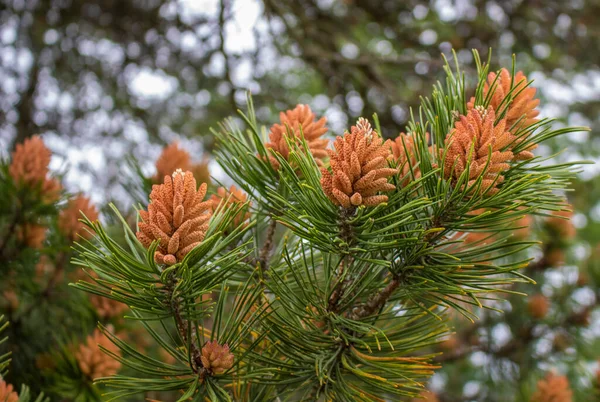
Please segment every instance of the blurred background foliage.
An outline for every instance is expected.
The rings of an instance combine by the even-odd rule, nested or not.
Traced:
[[[542,116],[559,117],[562,124],[591,126],[592,131],[573,134],[540,148],[539,154],[550,155],[563,147],[568,149],[555,157],[557,161],[598,160],[600,149],[600,0],[435,0],[427,1],[405,0],[219,0],[2,0],[0,4],[0,153],[6,158],[17,142],[40,133],[53,153],[51,169],[65,174],[63,182],[70,191],[85,191],[100,207],[112,201],[129,207],[134,196],[123,182],[125,157],[135,156],[148,178],[154,174],[154,163],[164,145],[178,140],[197,163],[211,153],[214,141],[208,129],[245,106],[245,91],[252,91],[260,121],[268,126],[277,120],[278,112],[306,102],[317,114],[326,116],[332,132],[340,135],[357,117],[378,113],[384,135],[393,137],[403,130],[411,111],[442,75],[442,54],[451,61],[453,48],[467,72],[475,70],[471,49],[477,49],[485,59],[491,46],[493,67],[510,66],[512,54],[539,92]],[[568,282],[577,281],[577,266],[593,278],[600,249],[600,164],[583,166],[569,199],[576,211],[572,219],[578,233],[561,270],[548,273]],[[596,310],[586,330],[598,337],[600,326]],[[455,389],[469,391],[467,379],[456,377]],[[598,299],[598,288],[593,286],[580,297]],[[216,163],[210,163],[211,174],[219,180],[224,178]]]

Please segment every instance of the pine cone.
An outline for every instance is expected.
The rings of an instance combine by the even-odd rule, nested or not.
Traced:
[[[325,125],[327,120],[324,116],[318,120],[308,105],[299,104],[292,110],[288,110],[280,113],[280,124],[275,124],[270,128],[269,139],[271,141],[265,144],[266,148],[270,149],[278,153],[284,158],[288,160],[290,150],[286,141],[288,130],[291,130],[299,143],[303,135],[306,142],[313,156],[319,165],[323,164],[321,160],[328,155],[325,150],[328,145],[329,141],[321,137],[328,131]],[[270,156],[269,159],[274,169],[280,169],[279,164],[274,156]]]
[[[515,139],[506,129],[506,121],[502,120],[495,126],[495,111],[490,107],[486,110],[478,107],[469,111],[466,116],[460,116],[460,120],[455,123],[455,127],[445,140],[446,152],[444,163],[444,178],[457,180],[465,170],[469,161],[470,167],[468,175],[469,180],[468,185],[474,184],[479,177],[483,176],[480,192],[492,195],[498,192],[497,185],[503,181],[502,171],[506,170],[510,167],[508,163],[514,159],[513,152],[504,149]],[[440,156],[443,157],[443,149]]]
[[[492,95],[489,105],[498,113],[506,108],[506,104],[502,103],[511,90],[511,80],[513,89],[511,95],[513,99],[506,112],[505,116],[507,128],[511,132],[515,133],[518,129],[530,126],[538,121],[539,110],[536,109],[539,104],[539,99],[535,99],[536,89],[527,85],[527,77],[520,71],[512,78],[510,73],[506,68],[502,68],[496,82],[496,86]],[[520,152],[515,155],[515,159],[520,160],[524,160],[533,158],[532,150],[537,148],[537,144],[533,144],[525,150]],[[484,97],[488,96],[489,91],[497,76],[495,72],[488,73],[488,79],[484,87]],[[469,109],[474,108],[474,98],[472,98],[468,104]],[[513,130],[513,125],[521,119],[520,123]]]
[[[414,178],[410,175],[411,167],[412,168],[415,180],[421,177],[421,173],[416,156],[415,134],[410,134],[400,133],[400,135],[393,140],[388,140],[384,143],[391,148],[392,154],[391,159],[395,161],[397,165],[397,167],[401,169],[400,174],[401,177],[405,177],[402,181],[402,186],[407,186]],[[426,134],[427,141],[429,141],[429,133]]]
[[[40,249],[42,246],[46,238],[47,226],[31,223],[26,223],[21,225],[17,226],[16,231],[16,235],[18,240],[23,243],[28,247],[36,249]]]
[[[572,221],[573,213],[572,211],[554,211],[551,217],[546,218],[546,223],[549,228],[557,235],[561,238],[567,239],[571,239],[575,237],[576,233],[576,229],[574,226]]]
[[[202,162],[195,164],[192,162],[190,154],[185,150],[180,147],[178,142],[174,142],[164,148],[155,165],[157,173],[153,178],[153,182],[160,182],[160,180],[166,176],[170,176],[178,169],[185,171],[191,171],[198,182],[206,183],[210,183],[210,175],[208,167],[209,161],[205,158]]]
[[[211,200],[213,213],[222,201],[225,200],[228,206],[237,206],[237,204],[244,204],[247,200],[247,195],[242,191],[233,185],[228,190],[223,187],[218,187],[217,194],[213,194],[210,199]],[[244,222],[250,219],[251,213],[247,210],[241,210],[233,220],[233,227],[238,227]]]
[[[147,211],[140,211],[140,216],[142,220],[138,225],[137,239],[148,249],[153,240],[159,240],[159,245],[154,257],[156,262],[160,264],[173,265],[179,261],[204,239],[208,226],[208,221],[211,216],[211,201],[203,201],[206,194],[207,184],[203,184],[196,191],[196,181],[190,171],[184,172],[179,169],[171,176],[165,176],[163,185],[154,185],[150,197],[150,203]]]
[[[216,340],[207,342],[202,349],[201,354],[201,360],[204,368],[213,374],[221,374],[233,366],[234,359],[234,355],[230,353],[229,346],[226,344],[222,346],[218,344]]]
[[[61,211],[58,220],[58,229],[71,243],[81,237],[88,240],[92,235],[87,229],[87,226],[83,223],[79,221],[82,217],[82,213],[91,221],[95,221],[99,219],[98,211],[88,198],[82,195],[79,195],[69,201],[66,208]]]
[[[547,314],[550,307],[550,303],[548,299],[544,295],[540,294],[532,295],[528,300],[528,310],[531,316],[536,319],[543,319]]]
[[[375,206],[388,200],[387,195],[378,195],[379,192],[392,191],[396,188],[394,184],[388,183],[388,177],[398,173],[397,169],[387,168],[387,160],[391,154],[391,150],[371,127],[370,123],[365,118],[360,118],[355,126],[351,127],[351,133],[345,133],[343,137],[337,136],[334,143],[335,150],[326,150],[330,157],[330,163],[331,171],[325,167],[321,169],[322,176],[321,181],[322,188],[329,199],[335,204],[347,208],[363,205],[368,206]]]
[[[37,135],[27,139],[21,144],[17,144],[15,150],[12,154],[12,161],[9,167],[9,173],[15,182],[33,189],[38,189],[41,191],[42,199],[47,202],[54,202],[59,198],[60,194],[61,186],[57,179],[48,177],[51,154],[50,150],[46,147],[42,139]]]
[[[17,393],[18,392],[13,391],[13,386],[0,379],[0,402],[17,402],[19,401],[19,397]]]
[[[81,344],[74,355],[81,371],[87,378],[92,379],[115,375],[121,367],[121,363],[101,350],[100,346],[120,357],[121,353],[119,348],[110,341],[107,336],[103,334],[100,330],[95,329],[92,335],[88,336],[86,342]]]
[[[572,402],[572,392],[569,385],[568,379],[564,376],[559,376],[549,372],[544,379],[538,381],[536,392],[531,396],[530,402]]]

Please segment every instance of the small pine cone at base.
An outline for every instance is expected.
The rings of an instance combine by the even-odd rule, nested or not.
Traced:
[[[338,136],[334,143],[335,150],[326,150],[330,157],[330,169],[326,168],[321,169],[322,176],[321,185],[325,194],[334,204],[346,208],[361,206],[374,206],[388,201],[388,196],[379,194],[381,192],[388,192],[396,189],[395,185],[388,182],[388,178],[398,173],[398,169],[389,168],[387,162],[391,154],[390,146],[384,144],[382,139],[371,127],[370,123],[365,118],[360,118],[356,125],[352,127],[350,133],[345,133],[343,137]]]
[[[445,140],[445,150],[441,150],[441,159],[445,157],[443,169],[444,177],[448,179],[458,180],[467,168],[467,164],[470,163],[468,174],[468,186],[472,185],[482,176],[482,181],[479,193],[492,195],[500,191],[497,187],[503,180],[502,172],[509,169],[509,164],[514,158],[513,152],[504,149],[514,141],[514,136],[506,130],[506,121],[502,120],[495,125],[495,112],[491,107],[486,110],[478,107],[469,111],[466,116],[460,116],[460,120],[455,123],[455,127]]]
[[[115,375],[121,367],[121,363],[101,350],[100,346],[120,357],[121,354],[120,349],[114,344],[110,340],[107,336],[102,333],[99,329],[95,329],[92,335],[88,336],[85,343],[80,344],[74,355],[80,369],[83,374],[89,379],[93,379]]]
[[[18,402],[19,398],[18,394],[14,390],[13,386],[0,379],[0,402]]]
[[[41,137],[36,135],[24,140],[23,144],[17,144],[15,150],[12,154],[12,161],[9,167],[9,173],[15,182],[28,187],[40,190],[42,199],[47,202],[54,202],[59,198],[61,189],[60,183],[57,179],[49,177],[49,165],[51,158],[51,152],[45,145]]]
[[[269,134],[269,142],[265,144],[265,147],[280,154],[284,159],[288,160],[290,151],[287,142],[288,131],[290,129],[299,144],[303,135],[306,142],[311,153],[319,165],[322,165],[322,159],[327,156],[326,149],[329,142],[327,139],[321,137],[327,132],[325,116],[316,121],[316,116],[312,111],[308,105],[299,104],[294,109],[285,111],[280,113],[280,124],[274,124],[271,128]],[[279,169],[280,165],[275,157],[270,156],[269,160],[274,169]]]
[[[538,381],[536,391],[531,397],[530,402],[572,402],[572,392],[568,380],[565,376],[560,376],[553,373],[548,373],[544,379]]]
[[[222,346],[218,344],[216,340],[207,342],[203,347],[201,351],[201,361],[204,369],[208,370],[211,374],[221,374],[232,367],[234,362],[234,355],[231,353],[227,344]]]
[[[140,216],[142,220],[138,225],[139,230],[136,234],[139,241],[148,249],[155,239],[159,244],[154,257],[157,264],[164,264],[169,266],[181,261],[186,255],[204,239],[208,226],[208,222],[211,216],[211,201],[203,201],[206,194],[207,186],[204,182],[197,191],[196,186],[196,181],[191,171],[184,172],[179,169],[171,176],[165,176],[163,184],[153,186],[147,211],[140,211]]]
[[[92,235],[92,233],[86,230],[87,226],[79,220],[85,215],[91,222],[98,220],[98,211],[88,198],[82,195],[79,195],[69,201],[67,207],[61,211],[58,220],[58,227],[60,232],[70,241],[74,241],[80,238],[89,239]]]

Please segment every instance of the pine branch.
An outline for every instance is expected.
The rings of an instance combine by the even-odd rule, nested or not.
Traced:
[[[277,222],[273,217],[271,217],[267,231],[265,241],[261,249],[259,256],[259,261],[258,261],[260,268],[263,273],[268,270],[268,263],[270,258],[270,254],[272,250],[274,243],[274,235],[276,230]]]

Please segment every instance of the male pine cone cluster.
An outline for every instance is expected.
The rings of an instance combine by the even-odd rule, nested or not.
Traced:
[[[208,226],[208,221],[211,216],[211,201],[203,201],[208,187],[204,182],[197,191],[196,186],[196,180],[191,172],[178,169],[170,176],[165,176],[163,184],[153,186],[147,211],[140,211],[140,216],[142,220],[138,225],[137,239],[148,249],[154,240],[160,242],[154,256],[155,260],[158,264],[172,265],[178,262],[204,239]]]
[[[51,152],[45,145],[42,139],[37,135],[24,140],[22,144],[17,144],[15,150],[12,154],[12,161],[9,167],[9,172],[14,181],[19,184],[35,190],[39,190],[43,200],[50,203],[56,201],[59,197],[61,189],[60,182],[55,178],[49,177],[49,165],[51,158]]]
[[[389,168],[387,162],[391,154],[391,148],[384,144],[382,139],[372,128],[369,122],[365,118],[360,118],[355,126],[351,127],[351,133],[345,133],[343,137],[338,136],[334,143],[335,150],[327,150],[330,160],[330,171],[327,167],[321,169],[322,176],[321,181],[322,188],[327,196],[334,204],[347,208],[359,206],[374,206],[387,201],[389,197],[377,193],[391,191],[396,188],[394,184],[388,183],[388,177],[398,173],[397,169]]]
[[[121,363],[103,351],[100,346],[119,357],[122,351],[105,335],[100,330],[95,329],[93,334],[87,337],[86,342],[80,345],[74,355],[81,371],[87,378],[92,379],[115,375],[121,367]]]
[[[295,140],[299,142],[303,136],[311,152],[318,164],[322,164],[322,159],[327,156],[326,149],[328,145],[329,141],[321,137],[327,132],[325,116],[317,120],[316,117],[308,105],[303,105],[299,104],[293,110],[289,110],[280,113],[280,124],[275,124],[271,127],[269,135],[269,142],[265,144],[266,148],[276,152],[281,155],[284,159],[288,160],[290,150],[287,142],[288,130],[291,130]],[[274,169],[280,169],[280,164],[274,156],[269,156],[269,160]]]
[[[203,347],[201,351],[201,361],[204,369],[208,370],[212,374],[221,374],[232,367],[234,362],[234,356],[230,351],[229,346],[226,344],[222,346],[216,341],[208,341]]]

